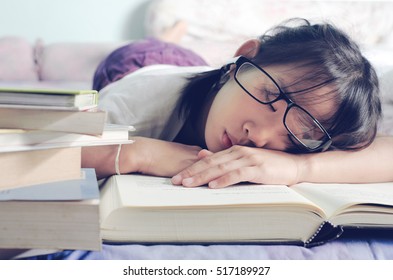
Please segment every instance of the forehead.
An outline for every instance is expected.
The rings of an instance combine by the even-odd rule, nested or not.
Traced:
[[[294,65],[290,64],[284,65],[273,65],[262,67],[278,84],[284,93],[289,93],[288,96],[297,104],[305,109],[318,119],[322,120],[330,118],[335,112],[338,105],[338,99],[336,93],[335,95],[336,90],[333,84],[326,85],[309,90],[305,90],[321,83],[320,78],[313,74],[312,70]],[[316,79],[312,79],[314,75]]]

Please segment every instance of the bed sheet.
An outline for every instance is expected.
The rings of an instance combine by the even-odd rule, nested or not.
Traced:
[[[154,245],[150,246],[142,245],[123,245],[119,246],[111,245],[104,245],[103,250],[99,252],[81,251],[65,251],[62,255],[58,255],[57,259],[79,260],[183,260],[254,260],[258,259],[263,260],[347,260],[358,260],[393,259],[393,240],[385,242],[371,239],[367,241],[352,240],[344,242],[332,242],[319,247],[309,248],[287,245],[212,245],[208,246],[194,245]]]
[[[349,232],[345,232],[340,238],[312,248],[307,248],[296,245],[182,245],[165,245],[161,244],[153,245],[128,244],[118,245],[103,244],[102,251],[85,251],[81,250],[69,251],[65,251],[53,254],[32,258],[35,259],[45,259],[82,260],[393,260],[393,230],[365,231],[358,231],[354,230]]]

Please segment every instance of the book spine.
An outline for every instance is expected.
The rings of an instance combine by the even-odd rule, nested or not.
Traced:
[[[321,245],[329,241],[339,238],[342,234],[344,229],[340,226],[336,226],[331,223],[332,222],[326,221],[319,226],[319,227],[316,231],[304,244],[304,246],[308,248],[316,246]]]

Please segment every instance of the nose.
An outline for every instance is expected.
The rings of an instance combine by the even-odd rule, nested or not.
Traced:
[[[252,122],[245,122],[243,128],[244,134],[248,142],[247,146],[253,146],[261,148],[270,146],[273,141],[275,133],[274,129],[270,126],[261,126],[256,124]]]
[[[265,147],[269,142],[270,140],[269,133],[268,129],[263,129],[259,127],[254,123],[250,122],[246,122],[243,127],[244,134],[247,142],[246,146],[252,146],[256,147],[261,148]]]

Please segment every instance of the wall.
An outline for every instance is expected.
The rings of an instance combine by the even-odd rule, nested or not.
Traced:
[[[33,42],[38,38],[42,39],[46,42],[108,42],[141,38],[144,36],[144,16],[148,3],[152,0],[0,0],[0,37],[10,35],[21,36]]]

